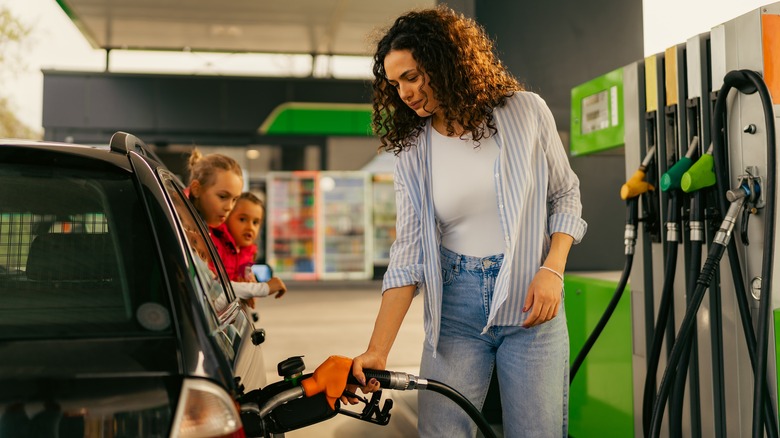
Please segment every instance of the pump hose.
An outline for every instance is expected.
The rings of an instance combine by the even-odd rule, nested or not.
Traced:
[[[454,389],[443,383],[429,379],[426,389],[444,395],[456,403],[474,420],[482,434],[487,438],[495,438],[497,437],[490,426],[477,408],[462,395]]]
[[[570,369],[570,374],[569,383],[573,382],[576,375],[586,357],[601,334],[617,306],[622,296],[628,281],[632,267],[633,259],[633,247],[627,252],[623,270],[617,286],[614,293],[603,314],[576,357]],[[638,197],[626,199],[627,209],[627,224],[635,228],[637,223]]]
[[[612,298],[597,324],[576,357],[570,369],[570,374],[569,383],[571,384],[582,364],[614,312],[621,298],[627,283],[631,271],[633,259],[633,255],[626,255],[626,258],[621,276]]]
[[[756,349],[757,343],[756,336],[753,330],[747,297],[738,257],[738,253],[735,242],[731,241],[729,245],[728,250],[728,256],[730,265],[730,269],[734,278],[734,283],[739,285],[735,289],[743,330],[745,334],[746,342],[751,365],[755,371],[757,353]],[[777,420],[768,389],[766,382],[763,384],[764,390],[763,410],[766,420],[767,435],[771,438],[775,438],[778,436],[777,429]]]
[[[653,334],[653,340],[651,350],[648,359],[643,396],[643,429],[646,436],[649,429],[652,411],[656,393],[656,378],[664,337],[670,314],[672,313],[673,289],[677,262],[678,242],[668,240],[664,280],[656,325]],[[678,213],[676,192],[672,192],[669,201],[669,223],[676,223]],[[670,347],[674,342],[674,338],[668,340]]]
[[[754,366],[754,386],[753,437],[760,437],[763,431],[764,415],[764,410],[759,408],[764,405],[767,367],[768,333],[772,287],[771,287],[773,263],[775,212],[775,182],[776,164],[774,115],[770,95],[765,83],[759,74],[750,70],[741,70],[737,72],[730,72],[724,80],[724,87],[726,82],[732,82],[742,91],[748,81],[758,93],[761,100],[765,120],[767,148],[767,172],[765,188],[766,194],[764,241],[761,278],[761,290],[757,331],[757,360]],[[723,124],[722,120],[715,120],[716,127]],[[773,409],[771,417],[776,416]]]
[[[767,181],[765,186],[767,203],[767,217],[766,221],[764,255],[762,262],[762,279],[761,296],[766,299],[761,300],[759,312],[758,337],[759,356],[754,366],[754,388],[753,437],[761,437],[765,424],[769,437],[777,436],[776,419],[771,399],[766,396],[766,365],[768,317],[770,300],[767,292],[771,292],[771,275],[774,239],[774,214],[775,154],[774,149],[775,135],[772,111],[766,86],[757,73],[747,70],[729,72],[724,79],[724,84],[718,95],[713,113],[713,136],[716,179],[719,194],[725,193],[726,176],[725,161],[720,155],[724,153],[722,136],[724,122],[726,99],[731,87],[736,86],[748,94],[758,90],[762,101],[767,129]],[[702,299],[725,248],[720,243],[711,246],[708,258],[697,281],[697,287],[680,329],[678,341],[670,356],[653,411],[650,437],[659,435],[664,407],[671,383],[676,373],[675,364],[679,363],[682,352],[688,341],[693,323]],[[729,242],[729,257],[733,266],[738,260],[733,240]],[[725,200],[722,195],[718,197],[721,212],[725,212]],[[741,280],[735,287],[744,287]],[[750,338],[750,330],[746,330],[746,337]],[[764,425],[764,414],[768,420]],[[755,90],[750,90],[751,83]],[[732,273],[739,271],[732,268]]]
[[[763,428],[760,424],[766,419],[767,434],[771,437],[777,437],[777,417],[766,387],[766,343],[767,323],[761,321],[762,312],[767,311],[771,299],[761,300],[759,308],[758,340],[753,331],[739,259],[736,244],[732,241],[728,247],[731,272],[734,280],[736,295],[749,354],[754,373],[754,394],[753,433],[760,436]],[[762,263],[762,296],[769,290],[763,280],[768,278],[771,287],[771,272],[773,260],[774,228],[774,203],[775,153],[774,149],[775,133],[771,106],[767,109],[768,92],[759,75],[749,70],[730,71],[724,79],[724,84],[718,97],[713,114],[722,116],[713,118],[713,134],[724,133],[724,120],[727,95],[733,86],[746,94],[759,91],[767,123],[767,186],[765,187],[767,203],[766,212],[767,216],[764,241],[770,243],[765,245]],[[713,135],[713,152],[719,193],[725,193],[728,188],[724,183],[729,180],[722,135]],[[722,213],[726,210],[726,200],[719,196],[719,206]],[[763,352],[755,350],[760,344],[763,333]],[[755,409],[759,402],[763,405],[763,409]],[[762,368],[760,357],[764,358]]]
[[[737,251],[736,244],[732,239],[727,248],[730,269],[734,285],[739,313],[751,366],[755,371],[757,354],[756,349],[757,341],[751,322],[749,305],[747,301],[747,294]],[[670,416],[672,420],[672,427],[676,430],[681,430],[681,415],[676,414],[682,410],[682,406],[673,404],[675,400],[682,400],[684,390],[685,376],[688,364],[686,355],[680,365],[680,369],[677,370],[678,376],[675,382],[675,387]],[[777,437],[777,421],[769,394],[769,388],[764,383],[763,387],[764,397],[769,402],[764,404],[763,412],[767,421],[766,427],[768,436]],[[725,157],[715,153],[718,159],[719,168],[725,172]],[[726,211],[725,199],[719,196],[719,210]],[[698,263],[698,257],[691,256],[691,264]],[[719,174],[718,178],[727,182],[728,177]],[[727,189],[725,185],[717,190],[722,194]],[[693,345],[689,345],[685,347],[690,350]],[[723,150],[714,148],[713,152]],[[722,137],[717,138],[722,141]]]
[[[650,436],[658,436],[663,416],[663,408],[670,391],[669,386],[674,383],[678,371],[685,372],[682,368],[676,369],[674,363],[680,364],[683,353],[690,352],[692,341],[691,334],[698,310],[708,286],[712,280],[715,270],[726,248],[718,244],[713,244],[702,271],[696,283],[696,289],[691,298],[677,338],[677,342],[667,362],[667,368],[663,378],[653,410],[651,419]],[[733,279],[736,289],[737,301],[747,301],[736,251],[736,245],[732,239],[728,244],[729,258]],[[777,432],[771,399],[767,398],[763,411],[767,417],[767,435],[771,438],[777,437]],[[749,321],[745,322],[747,311],[741,313],[743,325],[747,324],[749,330],[745,329],[748,354],[752,361],[755,355],[755,348],[756,342]],[[740,303],[740,310],[747,307],[747,303]],[[769,391],[764,384],[765,396]]]
[[[694,324],[692,339],[684,346],[685,351],[678,369],[670,404],[670,427],[671,435],[682,436],[682,415],[685,386],[690,360],[696,361],[696,356],[692,351],[696,336],[696,327]],[[686,285],[686,297],[690,299],[696,287],[696,278],[701,264],[702,240],[690,240],[691,247],[688,269],[688,281]],[[691,385],[692,395],[691,393],[692,408],[696,410],[691,416],[692,430],[694,422],[698,425],[700,416],[699,407],[693,400],[699,400],[698,387],[698,380],[692,380]],[[696,191],[693,197],[691,211],[691,222],[701,222],[701,206],[701,191]],[[698,364],[694,362],[694,370]]]
[[[646,436],[659,437],[663,416],[663,412],[676,372],[676,366],[679,362],[691,335],[691,328],[696,320],[696,315],[705,293],[716,271],[726,247],[718,244],[713,244],[710,249],[707,259],[698,277],[696,288],[690,301],[690,305],[683,319],[676,342],[668,359],[667,364],[653,409],[649,432]]]
[[[417,389],[421,390],[426,389],[443,395],[454,402],[463,409],[476,424],[480,432],[487,438],[497,438],[497,436],[487,421],[481,413],[468,399],[453,388],[441,382],[429,379],[424,380],[428,383],[423,384],[422,378],[417,386],[406,386],[407,381],[403,386],[398,386],[399,382],[393,380],[393,374],[399,374],[384,370],[364,369],[363,371],[367,380],[373,378],[377,380],[382,388],[401,390],[412,389]],[[348,376],[347,383],[352,384],[360,384],[351,372]]]

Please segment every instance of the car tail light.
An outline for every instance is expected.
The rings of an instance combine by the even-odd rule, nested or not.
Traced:
[[[210,381],[197,379],[185,379],[183,385],[172,428],[171,436],[175,438],[246,438],[237,407],[233,399],[221,387]]]

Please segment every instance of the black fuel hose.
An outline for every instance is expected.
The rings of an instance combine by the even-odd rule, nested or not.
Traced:
[[[582,364],[611,317],[621,298],[629,278],[633,261],[633,255],[626,255],[626,258],[621,276],[612,298],[593,331],[591,333],[572,364],[569,375],[569,383],[573,382],[576,375]]]
[[[745,282],[743,278],[736,244],[732,239],[727,246],[729,264],[741,322],[751,366],[755,372],[757,355],[756,348],[757,343],[750,316],[750,310],[745,289]],[[682,393],[684,392],[685,376],[688,355],[684,355],[677,372],[677,378],[675,382],[675,391],[672,397],[673,405],[670,414],[672,421],[672,427],[681,430],[681,417],[678,413],[682,411],[682,406],[674,404],[676,400],[682,400]],[[768,421],[765,428],[769,437],[777,437],[777,421],[767,385],[763,384],[764,398],[770,402],[764,403],[763,412]],[[715,136],[714,141],[719,147],[713,149],[713,154],[716,160],[716,171],[720,168],[718,177],[719,181],[727,181],[726,170],[726,159],[723,155],[722,137]],[[724,214],[727,207],[725,197],[718,197],[719,204],[718,209]],[[724,193],[728,189],[724,183],[718,189],[718,193]],[[723,127],[722,123],[723,119],[720,119],[721,123],[718,133],[722,131]],[[688,345],[686,349],[691,349],[693,345]],[[693,265],[695,257],[691,257]],[[720,309],[712,309],[713,312]]]
[[[748,351],[751,366],[755,371],[756,360],[758,353],[756,350],[757,343],[756,336],[752,327],[750,311],[747,296],[739,262],[738,253],[735,242],[731,241],[727,250],[728,254],[730,269],[734,278],[735,290],[740,317]],[[763,409],[766,420],[767,418],[766,427],[767,436],[771,438],[777,438],[777,421],[771,398],[769,398],[769,391],[765,381],[764,388],[764,396]]]
[[[717,269],[720,260],[725,251],[725,246],[718,244],[713,244],[710,248],[707,259],[698,277],[695,291],[690,301],[690,305],[683,319],[676,342],[668,359],[667,364],[653,408],[649,432],[646,436],[653,437],[659,437],[664,408],[676,373],[676,366],[679,362],[691,335],[691,327],[695,324],[697,312],[706,291]]]
[[[759,74],[750,70],[741,70],[737,72],[729,72],[734,75],[733,81],[740,91],[751,94],[743,90],[747,82],[758,92],[762,105],[766,128],[767,154],[767,169],[765,189],[766,193],[764,240],[761,279],[761,290],[757,331],[757,361],[754,367],[754,392],[753,437],[762,437],[763,425],[765,419],[764,410],[760,408],[764,405],[767,367],[768,334],[770,311],[772,272],[773,264],[775,212],[775,197],[774,199],[776,168],[776,142],[773,107],[770,95],[765,83]],[[775,416],[774,409],[771,416]]]
[[[633,245],[635,241],[635,232],[638,219],[638,197],[626,199],[627,209],[627,217],[626,221],[627,227],[631,227],[634,231],[633,242],[626,242],[626,257],[623,270],[617,286],[613,295],[604,312],[575,359],[570,369],[569,378],[569,383],[571,384],[582,364],[613,314],[621,298],[629,279],[633,261]],[[626,236],[627,241],[630,238]]]
[[[481,413],[467,398],[451,387],[441,382],[435,380],[419,378],[405,373],[400,373],[384,370],[363,369],[367,381],[373,378],[379,382],[381,388],[396,390],[407,390],[411,389],[428,390],[441,394],[450,399],[463,409],[476,424],[480,432],[487,438],[497,438],[497,436],[487,421]],[[348,376],[347,383],[352,384],[361,385],[350,371]],[[415,380],[410,382],[410,378]]]
[[[708,275],[712,276],[725,249],[729,254],[729,261],[744,330],[751,363],[755,360],[755,339],[749,318],[749,311],[735,241],[730,239],[726,248],[716,243],[712,245],[707,261],[708,264],[717,256],[714,267],[710,267],[706,264],[698,278],[696,289],[691,299],[678,335],[678,343],[673,350],[668,361],[666,371],[660,387],[658,397],[654,406],[650,432],[649,436],[658,436],[661,424],[663,412],[663,406],[669,394],[669,386],[676,381],[678,371],[682,372],[682,368],[674,364],[681,364],[681,357],[690,350],[690,345],[684,345],[692,342],[693,323],[705,291],[707,287],[703,285],[705,271],[711,269]],[[767,419],[766,427],[767,436],[771,438],[777,437],[776,420],[768,389],[765,382],[763,409]],[[659,406],[660,399],[664,400]]]
[[[667,252],[662,290],[661,300],[659,305],[658,316],[653,334],[653,340],[647,366],[643,396],[643,430],[647,436],[651,421],[652,411],[656,396],[656,376],[665,335],[670,316],[673,311],[672,305],[674,284],[677,262],[677,256],[679,244],[677,240],[667,239]],[[679,217],[679,209],[677,205],[677,192],[671,192],[669,200],[668,223],[675,224]],[[675,340],[667,337],[670,348]]]
[[[764,299],[760,302],[757,346],[759,350],[754,367],[754,388],[753,437],[761,437],[765,426],[769,437],[777,437],[776,418],[771,398],[767,397],[766,378],[766,362],[769,310],[769,301],[767,293],[771,290],[771,274],[773,258],[774,232],[774,214],[775,154],[774,148],[775,136],[772,109],[765,85],[757,73],[747,70],[731,71],[725,76],[723,85],[718,95],[713,113],[712,135],[714,146],[713,151],[718,189],[718,200],[721,211],[725,211],[725,201],[722,194],[726,193],[727,170],[725,166],[723,136],[725,110],[728,93],[734,86],[747,95],[759,90],[763,106],[767,130],[767,180],[765,189],[767,194],[767,216],[764,239],[768,244],[764,246],[764,256],[762,262],[762,280],[761,295]],[[695,317],[704,294],[725,248],[722,244],[717,244],[711,246],[708,258],[697,281],[697,287],[688,310],[681,326],[678,341],[670,356],[653,411],[650,436],[659,436],[665,401],[676,373],[676,368],[689,337]],[[733,240],[727,242],[732,273],[735,277],[735,289],[744,288],[744,281],[736,282],[736,271],[741,276],[740,270],[733,268],[736,262],[738,268],[738,258]],[[745,330],[748,340],[752,330]]]
[[[489,424],[479,410],[466,398],[454,389],[438,381],[429,379],[425,389],[441,394],[458,404],[472,419],[477,425],[481,433],[487,438],[495,438],[497,437]]]
[[[690,249],[686,289],[686,309],[696,286],[696,281],[701,263],[701,259],[704,234],[702,218],[702,192],[699,190],[694,193],[692,199],[690,220],[691,228]],[[682,436],[682,415],[686,380],[691,360],[693,360],[693,370],[698,369],[697,356],[694,348],[696,340],[696,327],[694,324],[692,338],[685,346],[685,351],[678,369],[670,402],[670,429],[673,435]],[[691,379],[691,402],[693,411],[691,416],[692,430],[694,423],[700,424],[700,412],[698,403],[693,402],[699,399],[699,384],[698,379]],[[694,230],[693,224],[698,224],[698,229]],[[694,232],[698,233],[698,236],[694,236]]]

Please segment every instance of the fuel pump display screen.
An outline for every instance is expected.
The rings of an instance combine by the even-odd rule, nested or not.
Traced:
[[[620,68],[582,84],[573,88],[571,94],[571,128],[570,149],[572,156],[581,156],[620,146],[624,143],[623,108],[623,70]]]
[[[608,89],[596,94],[586,97],[582,101],[582,121],[581,128],[582,134],[586,134],[609,127],[609,102],[610,104]]]

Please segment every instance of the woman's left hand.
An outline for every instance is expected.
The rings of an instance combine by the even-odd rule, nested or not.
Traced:
[[[540,269],[534,277],[529,287],[523,309],[523,313],[531,309],[526,319],[523,323],[523,327],[529,328],[543,323],[552,319],[557,315],[560,308],[563,285],[561,279],[554,273],[544,269]]]

